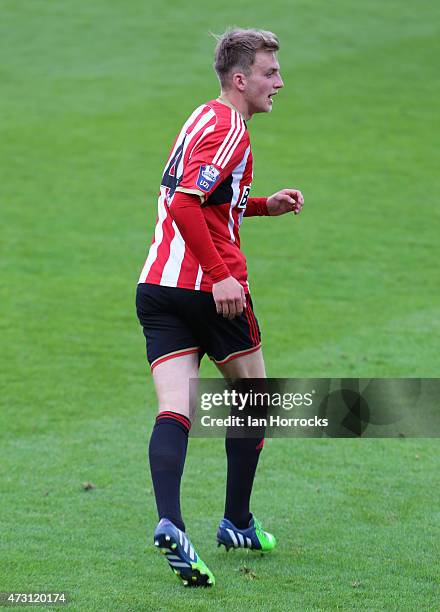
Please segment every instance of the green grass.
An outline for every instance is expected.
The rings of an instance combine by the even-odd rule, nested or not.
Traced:
[[[437,377],[439,370],[440,295],[438,291],[439,163],[439,9],[433,2],[311,2],[231,3],[141,2],[37,0],[25,3],[0,0],[1,99],[0,205],[2,214],[1,267],[0,590],[67,590],[74,610],[241,610],[245,604],[255,610],[436,610],[439,606],[438,440],[269,440],[264,453],[253,500],[255,513],[281,540],[276,553],[264,558],[217,551],[213,538],[223,505],[225,459],[221,440],[192,440],[183,487],[183,507],[191,537],[216,574],[218,585],[211,591],[184,591],[148,543],[156,519],[145,453],[155,410],[153,387],[145,366],[143,338],[134,313],[135,286],[154,224],[157,188],[166,155],[177,130],[195,105],[217,95],[217,83],[211,68],[213,43],[207,31],[221,32],[230,24],[271,28],[281,36],[280,62],[285,85],[270,116],[256,116],[250,124],[255,162],[254,196],[289,186],[302,188],[307,203],[300,218],[249,219],[243,227],[243,246],[248,257],[253,299],[262,329],[268,373],[272,377],[343,376]],[[201,374],[215,376],[211,363],[205,363]],[[83,491],[84,481],[91,481],[97,488]]]

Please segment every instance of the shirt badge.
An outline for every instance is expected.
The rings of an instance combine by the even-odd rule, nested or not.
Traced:
[[[216,169],[214,165],[202,165],[200,168],[198,177],[197,181],[197,185],[201,190],[206,192],[210,190],[214,186],[218,179],[220,175],[220,171]]]

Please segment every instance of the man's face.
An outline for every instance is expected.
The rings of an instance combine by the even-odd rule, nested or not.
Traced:
[[[261,50],[256,52],[255,61],[251,68],[251,74],[246,77],[246,86],[244,92],[244,96],[247,103],[250,115],[261,112],[270,112],[272,109],[272,96],[276,95],[277,91],[284,86],[279,70],[280,67],[274,52]]]

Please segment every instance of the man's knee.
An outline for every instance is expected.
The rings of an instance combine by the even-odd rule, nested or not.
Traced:
[[[198,355],[188,355],[169,360],[156,367],[153,371],[153,378],[158,401],[158,412],[170,411],[182,414],[191,420],[193,416],[190,399],[190,380],[198,378]]]
[[[258,351],[232,360],[222,365],[218,366],[223,375],[227,378],[237,379],[240,378],[266,378],[266,374],[264,360],[261,348]]]

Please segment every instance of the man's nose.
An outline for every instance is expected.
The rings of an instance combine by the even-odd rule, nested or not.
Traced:
[[[284,83],[280,75],[279,74],[277,83],[275,85],[276,89],[281,88],[284,86]]]

